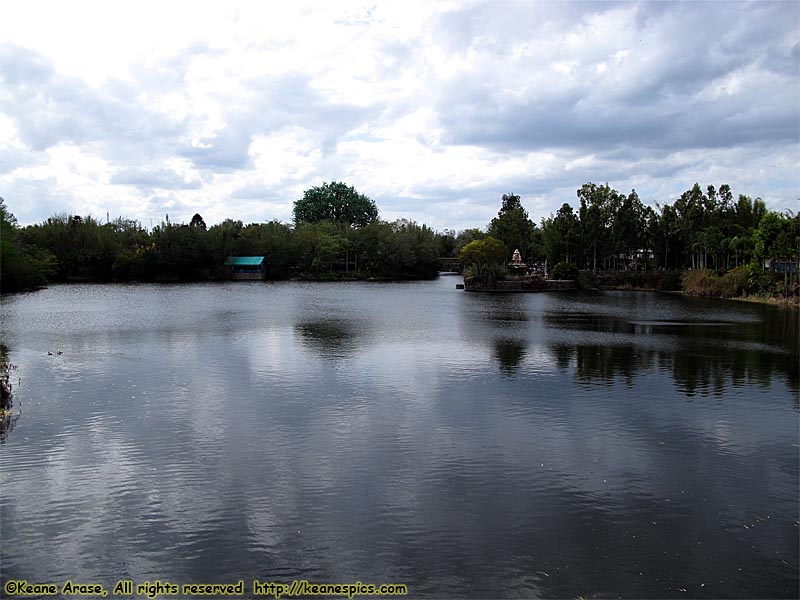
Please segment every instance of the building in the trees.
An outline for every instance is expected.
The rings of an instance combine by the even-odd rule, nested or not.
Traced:
[[[263,280],[265,277],[265,256],[228,256],[225,264],[230,278],[236,280]]]
[[[798,259],[794,257],[789,258],[771,259],[772,258],[764,259],[763,264],[764,269],[773,272],[783,273],[787,272],[794,274],[798,272]]]

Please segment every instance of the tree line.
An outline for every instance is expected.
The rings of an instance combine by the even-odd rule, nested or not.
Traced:
[[[634,189],[625,195],[604,184],[586,183],[577,190],[577,208],[568,203],[537,225],[530,219],[517,194],[503,195],[499,212],[485,228],[438,232],[409,220],[382,221],[375,202],[340,181],[308,189],[294,204],[294,220],[289,224],[276,221],[246,224],[231,218],[209,228],[197,213],[188,224],[171,222],[168,217],[148,232],[137,220],[119,218],[105,223],[91,216],[57,214],[41,223],[21,228],[0,198],[0,268],[3,291],[31,288],[51,282],[76,281],[195,281],[226,277],[225,261],[228,256],[266,256],[267,277],[360,278],[434,278],[442,257],[457,257],[473,270],[500,273],[516,248],[529,264],[566,265],[585,272],[668,270],[710,271],[713,278],[734,270],[754,292],[789,292],[798,279],[787,270],[779,277],[769,272],[800,257],[800,215],[768,210],[762,199],[740,195],[735,199],[729,186],[693,186],[671,204],[645,206]]]
[[[698,183],[671,204],[644,206],[634,189],[627,196],[605,185],[587,183],[577,190],[579,205],[577,210],[565,203],[556,214],[543,221],[542,228],[545,253],[549,259],[576,263],[580,268],[593,270],[628,268],[701,269],[705,268],[727,270],[754,260],[784,260],[798,253],[798,218],[789,211],[782,213],[768,210],[761,199],[740,195],[735,200],[728,184],[718,189],[709,184],[704,192]]]
[[[60,214],[34,225],[19,227],[4,201],[0,198],[0,219],[2,223],[0,258],[3,292],[32,288],[51,282],[80,281],[195,281],[226,278],[225,260],[229,256],[266,256],[267,277],[277,279],[295,276],[319,278],[432,278],[438,273],[441,236],[425,225],[406,220],[388,222],[380,220],[375,202],[342,183],[333,182],[307,190],[294,206],[294,222],[290,224],[274,221],[247,224],[231,218],[209,228],[200,214],[195,214],[188,224],[171,222],[168,216],[148,232],[137,220],[121,218],[104,222],[90,216]]]
[[[762,199],[740,195],[735,200],[729,185],[721,185],[718,190],[711,184],[704,190],[697,183],[673,202],[653,207],[643,204],[635,190],[626,195],[608,186],[588,182],[577,190],[578,208],[567,203],[536,226],[522,206],[519,195],[504,194],[498,216],[487,225],[486,233],[460,251],[462,259],[473,267],[473,272],[497,276],[500,265],[494,256],[508,256],[517,248],[528,262],[545,261],[552,267],[570,265],[577,271],[589,272],[666,270],[706,272],[707,283],[733,270],[738,287],[749,287],[749,292],[789,294],[797,285],[798,258],[800,254],[800,213],[769,211]]]

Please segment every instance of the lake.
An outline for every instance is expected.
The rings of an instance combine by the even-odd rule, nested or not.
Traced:
[[[435,281],[400,283],[241,283],[182,285],[65,285],[0,299],[0,330],[12,364],[15,415],[5,422],[0,449],[0,580],[102,583],[109,592],[118,580],[182,583],[244,583],[249,598],[252,580],[280,582],[407,584],[410,597],[519,598],[523,597],[796,598],[800,593],[798,570],[800,474],[798,311],[767,306],[639,292],[573,292],[530,294],[474,294],[454,289],[460,278],[444,276]]]

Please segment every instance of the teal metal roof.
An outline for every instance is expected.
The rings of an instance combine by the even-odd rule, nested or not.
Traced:
[[[226,260],[226,265],[237,266],[261,266],[265,260],[265,256],[229,256]]]

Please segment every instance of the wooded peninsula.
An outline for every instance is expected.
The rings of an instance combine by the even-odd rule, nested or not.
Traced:
[[[187,224],[171,222],[168,217],[148,232],[138,221],[120,217],[103,221],[91,216],[56,214],[42,223],[21,227],[0,197],[0,269],[3,293],[31,289],[57,282],[84,281],[200,281],[227,278],[226,259],[231,256],[263,256],[266,279],[306,278],[320,280],[357,279],[416,279],[436,277],[444,261],[457,259],[471,276],[494,281],[508,276],[507,266],[515,249],[530,268],[557,272],[559,277],[576,278],[583,287],[652,287],[683,290],[690,294],[729,297],[750,295],[792,297],[798,296],[798,262],[800,258],[800,214],[768,210],[762,199],[740,195],[735,199],[728,185],[700,187],[697,183],[669,205],[645,206],[634,189],[627,196],[605,185],[586,183],[577,190],[578,208],[567,203],[537,225],[530,219],[517,194],[504,194],[498,214],[485,228],[437,231],[409,220],[382,221],[374,201],[339,181],[308,189],[294,204],[294,223],[275,221],[247,224],[231,218],[208,228],[199,213]],[[656,279],[641,276],[646,273],[661,274]]]

